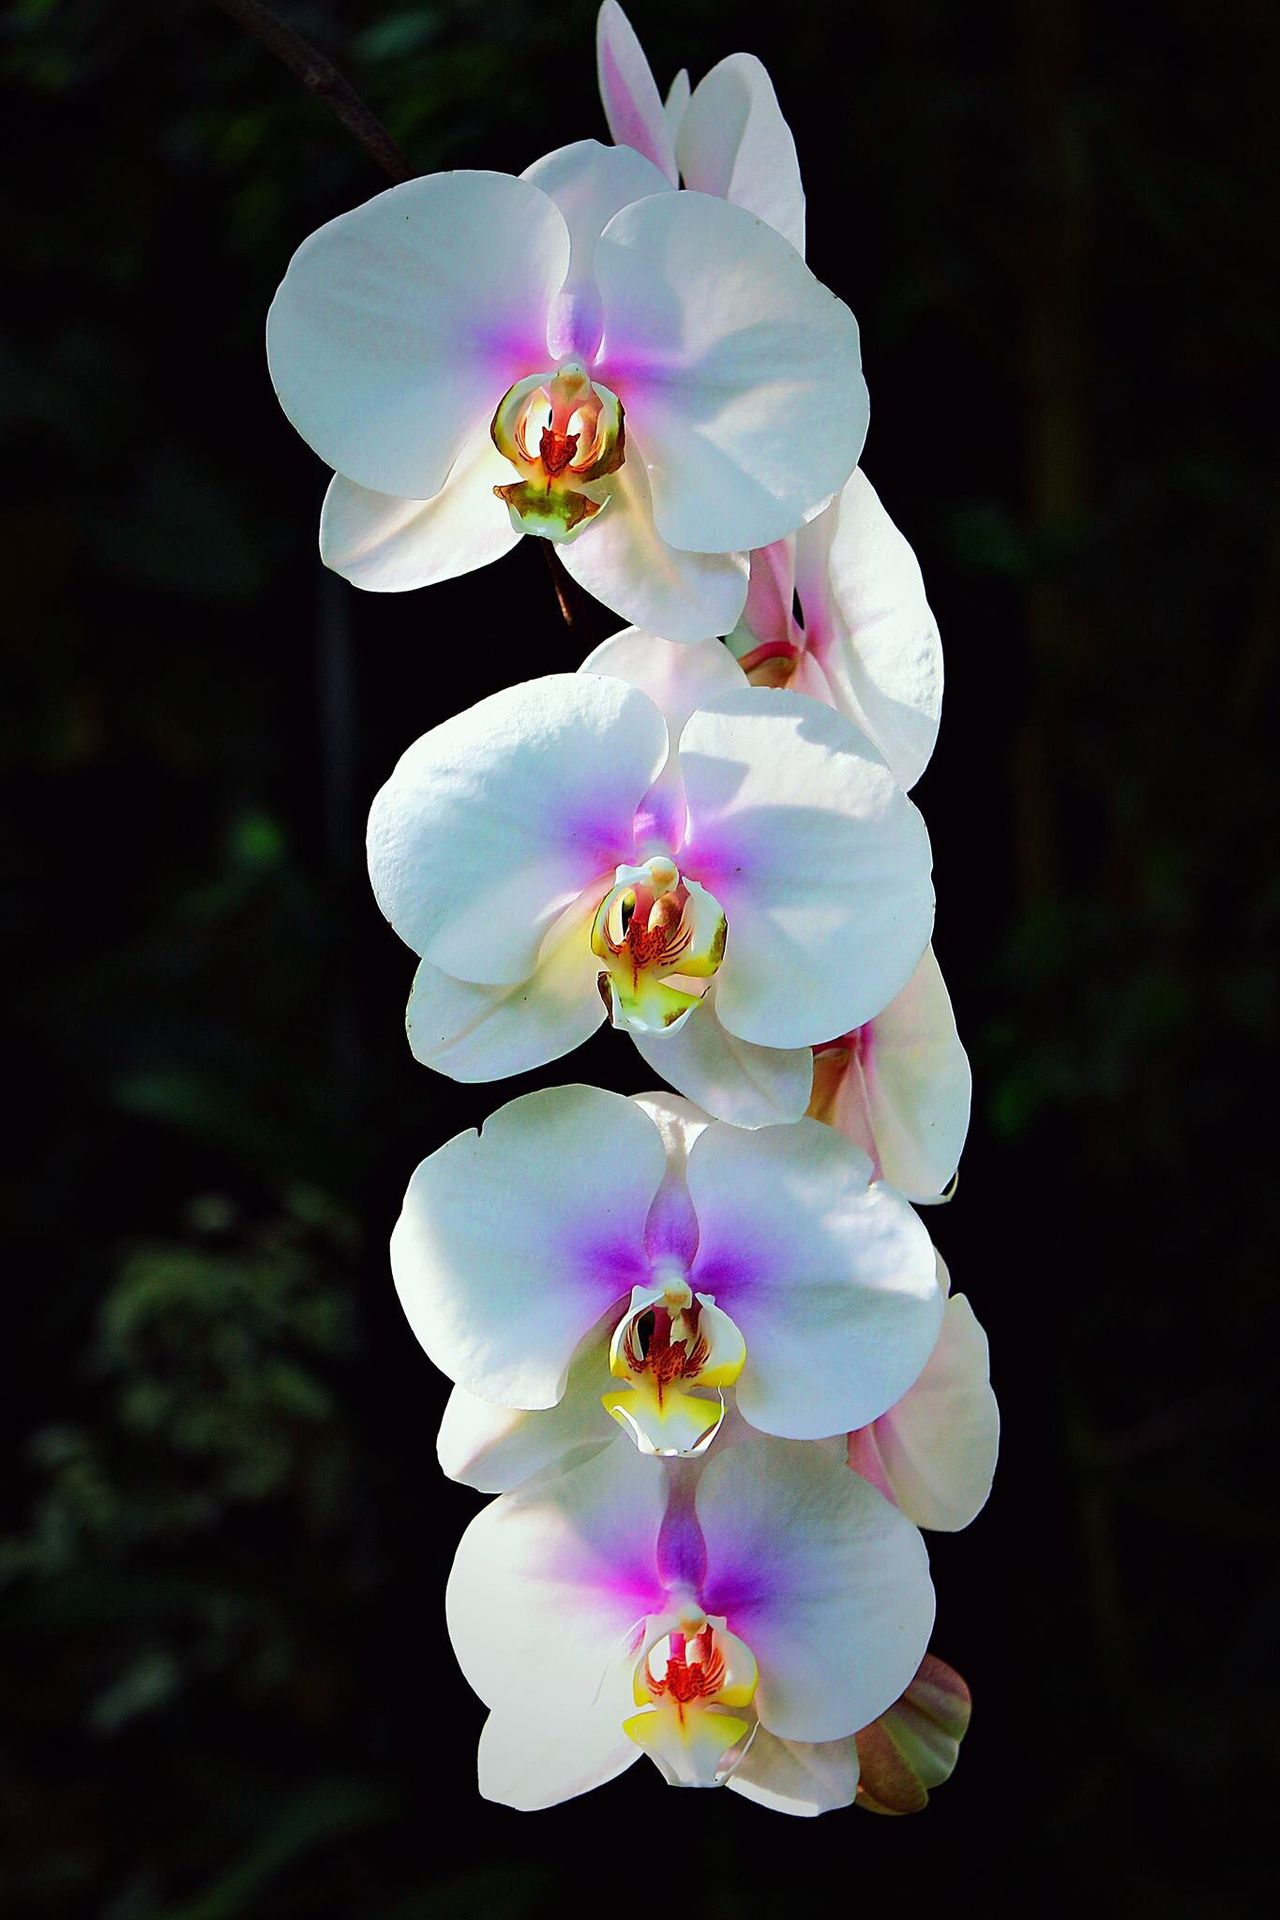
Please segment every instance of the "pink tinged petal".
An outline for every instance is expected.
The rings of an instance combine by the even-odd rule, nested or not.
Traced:
[[[489,1494],[509,1491],[543,1470],[580,1463],[610,1444],[624,1444],[600,1403],[600,1387],[608,1372],[608,1347],[612,1318],[610,1313],[580,1342],[571,1362],[563,1396],[553,1408],[533,1411],[494,1406],[455,1386],[447,1402],[436,1446],[441,1469],[450,1478]]]
[[[671,83],[664,105],[664,117],[673,143],[678,140],[680,126],[691,96],[691,86],[688,71],[682,68]]]
[[[610,480],[608,507],[593,520],[585,536],[560,548],[559,558],[576,582],[624,619],[676,641],[700,641],[732,630],[738,619],[746,590],[747,562],[745,553],[699,553],[680,551],[661,536],[654,522],[649,482],[628,421],[627,458]]]
[[[917,1675],[900,1700],[856,1737],[861,1770],[857,1804],[870,1812],[899,1815],[922,1810],[932,1789],[949,1779],[958,1761],[960,1743],[968,1727],[972,1700],[964,1679],[940,1659],[927,1654]]]
[[[987,1339],[964,1294],[948,1299],[937,1342],[923,1372],[906,1394],[865,1431],[849,1434],[849,1465],[888,1494],[918,1526],[952,1533],[966,1527],[986,1503],[993,1482],[999,1443],[999,1411],[990,1383]]]
[[[504,1078],[565,1056],[594,1033],[606,1016],[597,985],[598,965],[588,946],[595,902],[589,893],[567,909],[546,935],[531,976],[510,986],[488,987],[458,980],[423,961],[415,975],[405,1018],[411,1052],[420,1062],[465,1084]]]
[[[713,983],[696,1012],[675,1032],[654,1036],[632,1031],[632,1039],[647,1064],[707,1112],[738,1127],[751,1128],[798,1120],[804,1112],[810,1088],[811,1056],[808,1048],[786,1049],[757,1046],[728,1032],[717,1017],[715,997],[718,983]]]
[[[608,225],[597,249],[596,270],[605,308],[605,331],[598,372],[627,408],[630,457],[643,462],[649,476],[656,527],[670,545],[689,551],[719,553],[765,546],[791,532],[849,478],[865,438],[869,406],[859,364],[857,325],[849,309],[815,279],[793,248],[761,220],[725,202],[696,192],[653,197],[623,209]],[[671,633],[663,623],[637,617],[637,623]]]
[[[871,1023],[871,1032],[854,1065],[864,1081],[866,1109],[884,1178],[910,1198],[925,1202],[945,1192],[956,1171],[969,1125],[972,1083],[969,1061],[959,1038],[951,1003],[931,946],[905,987]]]
[[[649,1276],[641,1245],[645,1221],[667,1162],[658,1131],[634,1102],[596,1088],[571,1086],[537,1092],[510,1102],[490,1118],[481,1133],[463,1132],[416,1169],[391,1244],[392,1269],[402,1306],[422,1346],[441,1370],[469,1391],[496,1404],[529,1409],[551,1407],[563,1396],[574,1350],[604,1311]]]
[[[636,628],[628,628],[606,640],[587,657],[578,671],[623,680],[647,694],[663,714],[671,739],[678,739],[687,721],[697,709],[723,694],[741,690],[747,683],[744,674],[723,646],[711,638],[694,644],[676,643]]]
[[[771,1810],[807,1818],[853,1804],[860,1774],[857,1749],[854,1737],[821,1743],[786,1741],[760,1727],[743,1760],[728,1781],[729,1787],[744,1797]]]
[[[687,188],[724,198],[765,220],[803,256],[805,248],[805,202],[794,138],[783,116],[768,72],[756,57],[740,52],[720,62],[699,83],[682,118],[676,143],[677,159]]]
[[[505,689],[428,732],[408,750],[373,803],[368,832],[369,870],[377,902],[403,941],[454,978],[492,986],[522,982],[534,971],[545,934],[588,884],[632,854],[634,812],[667,756],[666,728],[651,701],[619,682],[590,676],[554,675]]]
[[[600,95],[610,133],[617,144],[633,148],[658,168],[673,188],[678,180],[673,141],[658,89],[642,47],[622,8],[613,0],[604,0],[597,21],[597,71]]]
[[[933,1351],[944,1309],[930,1238],[909,1205],[883,1186],[870,1186],[868,1161],[831,1129],[805,1118],[789,1126],[749,1131],[722,1125],[706,1128],[690,1154],[687,1179],[699,1226],[699,1243],[689,1285],[710,1293],[737,1324],[746,1340],[747,1364],[737,1385],[737,1409],[753,1426],[785,1438],[811,1440],[861,1427],[901,1399]]]
[[[793,599],[795,591],[795,539],[787,538],[755,550],[750,556],[747,598],[738,628],[727,638],[730,648],[738,660],[763,648],[777,650],[784,659],[795,659],[793,636]]]
[[[838,704],[877,744],[904,790],[914,786],[929,761],[937,738],[943,691],[943,657],[937,625],[926,599],[921,571],[911,547],[884,510],[872,485],[856,470],[838,501],[797,537],[797,587],[806,616],[806,630]],[[831,607],[824,623],[823,596]]]
[[[584,661],[579,671],[622,679],[649,695],[663,714],[671,740],[677,739],[692,711],[721,693],[745,686],[745,677],[722,645],[710,639],[684,645],[631,627],[605,641]],[[636,821],[637,848],[642,851],[678,852],[685,835],[686,807],[678,757],[672,755],[644,803]]]
[[[639,1755],[622,1726],[634,1709],[632,1690],[638,1632],[646,1615],[661,1611],[665,1600],[654,1569],[666,1489],[663,1467],[622,1443],[563,1474],[546,1475],[491,1503],[471,1522],[459,1546],[445,1599],[449,1633],[464,1676],[493,1713],[480,1742],[480,1787],[485,1796],[522,1809],[553,1804],[611,1779]]]
[[[759,1437],[712,1454],[697,1485],[697,1512],[706,1544],[708,1575],[701,1596],[707,1612],[725,1616],[728,1627],[752,1649],[761,1675],[755,1702],[762,1726],[782,1739],[822,1742],[843,1738],[869,1723],[903,1692],[918,1668],[933,1623],[934,1603],[923,1540],[906,1518],[821,1447]]]
[[[606,224],[619,209],[650,194],[672,191],[672,184],[661,170],[629,145],[606,147],[592,139],[569,145],[535,162],[520,176],[540,189],[559,208],[570,234],[571,251],[568,275],[552,307],[547,330],[547,344],[553,362],[569,355],[590,362],[599,347],[603,316],[594,274],[595,246]]]
[[[689,807],[689,829],[681,866],[715,894],[727,916],[728,939],[715,1002],[722,1025],[740,1038],[766,1047],[815,1045],[869,1021],[907,983],[928,941],[933,915],[929,841],[922,819],[864,736],[844,716],[787,690],[749,688],[693,715],[681,738],[678,753]]]
[[[463,171],[422,177],[392,188],[317,230],[296,252],[267,317],[267,348],[272,379],[284,410],[298,431],[329,465],[362,487],[408,499],[427,500],[441,491],[460,453],[516,380],[545,366],[547,315],[569,267],[569,236],[561,214],[548,198],[526,182],[499,173]]]
[[[336,474],[327,491],[321,517],[320,545],[323,562],[356,586],[371,592],[397,592],[415,589],[483,567],[507,554],[520,538],[503,506],[493,498],[493,487],[510,480],[511,468],[493,445],[486,424],[463,449],[441,491],[430,500],[416,501],[370,491]]]

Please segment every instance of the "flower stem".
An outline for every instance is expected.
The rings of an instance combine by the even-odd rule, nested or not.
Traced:
[[[377,120],[347,80],[319,50],[257,0],[214,0],[214,4],[264,45],[300,80],[305,88],[327,104],[391,181],[397,185],[413,177],[413,170],[382,124]]]

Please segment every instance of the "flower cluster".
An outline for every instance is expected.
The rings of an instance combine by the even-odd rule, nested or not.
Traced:
[[[453,171],[400,184],[314,233],[292,260],[267,322],[270,371],[287,415],[334,471],[320,523],[324,560],[360,587],[396,592],[478,568],[529,534],[627,625],[579,666],[497,691],[411,744],[372,805],[368,865],[380,909],[417,957],[407,1028],[415,1057],[457,1081],[494,1081],[563,1057],[607,1019],[673,1091],[628,1098],[578,1083],[525,1094],[432,1153],[414,1173],[390,1247],[396,1287],[419,1343],[454,1384],[438,1439],[445,1473],[495,1497],[464,1533],[448,1590],[448,1628],[463,1671],[489,1710],[478,1764],[484,1794],[529,1809],[585,1792],[646,1754],[673,1785],[727,1786],[768,1807],[807,1815],[851,1803],[908,1812],[950,1773],[969,1713],[965,1683],[927,1651],[935,1606],[920,1529],[967,1526],[990,1489],[999,1430],[983,1333],[913,1207],[950,1189],[968,1125],[970,1075],[933,949],[929,838],[909,792],[932,754],[942,695],[941,647],[914,556],[858,466],[869,416],[853,315],[804,264],[804,203],[793,141],[760,62],[740,53],[661,100],[639,43],[615,0],[599,13],[598,79],[614,146],[585,139],[538,160],[521,176]]]

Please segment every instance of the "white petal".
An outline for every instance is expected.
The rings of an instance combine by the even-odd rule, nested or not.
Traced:
[[[752,214],[705,194],[686,192],[652,197],[623,209],[608,225],[597,249],[596,270],[606,314],[598,377],[624,400],[629,440],[647,466],[657,529],[671,545],[692,551],[721,552],[764,546],[794,530],[820,502],[843,487],[861,451],[869,415],[855,320],[847,307],[817,281],[788,242]],[[663,622],[636,616],[637,623],[671,633]]]
[[[730,1788],[765,1808],[799,1816],[811,1816],[853,1804],[859,1775],[859,1760],[854,1737],[822,1743],[784,1741],[760,1727],[745,1758],[727,1782]]]
[[[612,1320],[608,1315],[581,1341],[571,1363],[563,1397],[553,1408],[529,1411],[493,1406],[455,1385],[447,1402],[436,1446],[441,1467],[447,1476],[486,1493],[508,1492],[544,1469],[574,1465],[607,1445],[626,1444],[602,1404],[602,1395],[609,1387],[608,1346]]]
[[[998,1452],[999,1413],[990,1385],[987,1339],[965,1295],[949,1298],[938,1342],[921,1376],[898,1404],[874,1423],[871,1430],[880,1469],[892,1496],[917,1526],[956,1532],[967,1526],[981,1509],[990,1493]]]
[[[756,1704],[763,1727],[784,1739],[822,1742],[843,1738],[869,1723],[906,1690],[926,1649],[935,1609],[923,1540],[904,1516],[824,1448],[760,1437],[712,1454],[697,1485],[697,1511],[706,1545],[708,1570],[701,1598],[708,1612],[725,1615],[729,1629],[748,1644],[760,1667]]]
[[[794,139],[782,114],[768,72],[756,57],[740,52],[720,62],[700,82],[681,121],[677,142],[677,158],[686,187],[724,198],[769,222],[802,256],[805,249],[805,203]]]
[[[921,1373],[934,1347],[944,1306],[929,1236],[908,1204],[883,1185],[869,1186],[870,1163],[830,1128],[805,1118],[789,1126],[750,1131],[723,1125],[707,1127],[690,1152],[687,1180],[699,1224],[699,1244],[689,1284],[712,1294],[745,1335],[748,1359],[737,1385],[738,1409],[753,1426],[791,1439],[816,1439],[863,1426],[894,1405]]]
[[[689,834],[681,865],[721,901],[729,925],[725,957],[717,982],[717,1009],[723,1025],[740,1038],[773,1047],[813,1045],[847,1032],[876,1015],[909,979],[929,939],[933,912],[929,843],[922,819],[868,742],[844,716],[788,690],[748,688],[694,714],[680,738],[679,757],[689,809]]]
[[[645,1220],[666,1171],[666,1153],[654,1123],[632,1101],[597,1088],[570,1085],[516,1098],[490,1117],[482,1132],[463,1132],[427,1158],[414,1172],[391,1242],[391,1265],[402,1306],[420,1342],[441,1371],[479,1397],[504,1406],[545,1409],[561,1399],[574,1350],[607,1308],[650,1277],[643,1247]]]
[[[821,613],[819,596],[826,590],[834,616],[831,634],[818,645],[818,656],[837,703],[872,736],[904,789],[914,786],[931,757],[938,731],[943,691],[943,658],[936,622],[928,605],[920,568],[909,544],[886,513],[873,487],[859,469],[852,475],[839,500],[799,534],[797,542],[797,587],[807,620],[812,607],[816,627]]]
[[[880,1166],[886,1180],[910,1198],[926,1200],[943,1193],[956,1171],[969,1124],[972,1082],[968,1058],[959,1039],[951,1003],[931,946],[906,986],[873,1022],[868,1046],[862,1049],[859,1064]]]
[[[520,982],[532,974],[545,933],[588,884],[632,855],[634,811],[666,758],[667,738],[662,718],[648,698],[618,682],[593,676],[553,675],[502,690],[433,729],[408,749],[372,805],[368,837],[370,875],[381,910],[409,946],[455,978],[491,985]]]
[[[559,208],[570,233],[571,253],[568,276],[556,300],[548,327],[548,345],[553,361],[572,354],[589,362],[598,348],[603,317],[593,271],[597,241],[609,219],[623,207],[650,194],[673,190],[665,174],[629,145],[607,147],[592,139],[566,146],[532,164],[521,176],[544,192]]]
[[[415,973],[405,1020],[411,1050],[417,1060],[463,1083],[505,1078],[562,1057],[591,1036],[606,1016],[597,985],[599,966],[588,945],[596,903],[590,892],[571,905],[546,934],[533,974],[510,986],[488,987],[457,980],[423,960]]]
[[[663,539],[654,524],[649,484],[643,461],[628,428],[627,458],[612,480],[609,504],[580,536],[558,548],[560,561],[578,583],[621,617],[677,641],[698,641],[729,632],[737,622],[746,592],[747,560],[745,553],[697,553],[680,551]]]
[[[623,1442],[564,1474],[546,1475],[490,1503],[472,1522],[459,1545],[445,1600],[449,1631],[462,1672],[481,1699],[494,1710],[481,1742],[480,1786],[486,1796],[520,1808],[547,1805],[589,1789],[622,1771],[640,1752],[621,1730],[633,1709],[634,1630],[645,1615],[661,1610],[663,1596],[653,1568],[667,1491],[663,1467]],[[863,1484],[845,1469],[850,1486]]]
[[[568,270],[569,237],[559,210],[537,188],[501,173],[461,171],[415,178],[334,219],[309,237],[295,254],[267,317],[267,345],[271,376],[285,413],[325,462],[361,486],[408,499],[428,499],[441,490],[461,449],[488,420],[511,384],[547,364],[546,325],[550,305]]]
[[[691,93],[690,79],[687,69],[681,69],[672,81],[664,105],[664,116],[673,143],[678,139],[680,125],[688,105]]]
[[[800,1119],[808,1103],[813,1059],[808,1048],[786,1049],[759,1046],[739,1039],[724,1028],[716,1013],[714,981],[701,1005],[675,1033],[644,1034],[632,1029],[632,1040],[647,1063],[686,1096],[716,1118],[747,1129]]]
[[[463,449],[442,490],[428,501],[409,500],[361,488],[338,473],[327,490],[321,518],[320,543],[323,562],[355,585],[369,591],[394,592],[415,589],[480,568],[508,553],[520,538],[503,503],[494,497],[493,487],[510,481],[513,469],[493,445],[486,423]]]
[[[597,69],[599,89],[609,129],[615,142],[635,149],[659,168],[673,188],[678,180],[672,135],[649,64],[636,35],[617,0],[604,0],[597,21]]]
[[[710,639],[692,644],[677,643],[633,627],[624,630],[601,643],[584,661],[578,671],[620,679],[646,693],[663,714],[671,739],[678,739],[692,713],[724,693],[736,691],[747,685],[745,674],[722,644]]]

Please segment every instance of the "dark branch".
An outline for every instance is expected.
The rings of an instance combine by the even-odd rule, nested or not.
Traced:
[[[388,133],[344,77],[320,51],[256,0],[213,0],[215,4],[269,50],[294,73],[306,89],[328,105],[392,182],[398,184],[413,178],[413,170]]]

